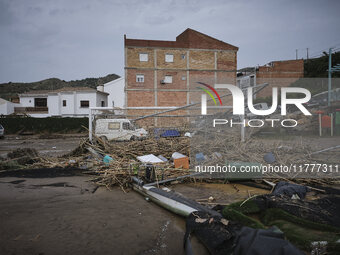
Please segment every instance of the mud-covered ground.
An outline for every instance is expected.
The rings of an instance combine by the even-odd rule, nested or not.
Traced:
[[[183,238],[185,230],[185,221],[152,203],[147,201],[140,195],[132,191],[126,194],[118,188],[111,191],[104,188],[97,188],[88,181],[90,177],[78,176],[72,177],[40,178],[16,178],[12,177],[0,178],[0,254],[110,254],[184,254],[183,245]],[[193,240],[193,246],[196,254],[207,254],[206,250],[197,240]]]
[[[41,156],[61,156],[72,151],[74,149],[79,145],[80,139],[86,138],[87,134],[82,134],[67,134],[45,135],[32,135],[28,136],[10,135],[6,135],[5,138],[0,140],[0,157],[5,157],[7,153],[12,151],[18,148],[33,148],[37,150]],[[328,137],[308,136],[309,137],[295,136],[287,136],[285,137],[271,137],[267,138],[263,137],[259,137],[255,138],[262,142],[266,142],[272,144],[274,144],[280,141],[285,144],[289,145],[290,143],[294,143],[299,142],[310,145],[317,150],[333,146],[340,145],[340,136]]]
[[[0,157],[6,157],[7,153],[19,148],[33,148],[37,150],[41,156],[60,156],[70,152],[74,149],[79,145],[80,139],[88,137],[86,134],[58,134],[56,135],[32,135],[28,136],[12,135],[6,135],[5,138],[0,140]]]
[[[73,176],[69,177],[30,178],[8,177],[0,178],[0,254],[125,254],[139,254],[143,255],[154,254],[185,254],[183,247],[183,239],[185,231],[185,219],[171,213],[151,202],[146,201],[144,197],[132,190],[127,193],[118,188],[110,190],[93,185],[89,180],[94,177],[86,176]],[[214,196],[215,202],[226,203],[247,198],[250,191],[252,195],[267,193],[268,191],[239,184],[220,184],[189,183],[185,184],[170,185],[171,188],[194,200]],[[208,254],[207,249],[193,236],[192,241],[194,253],[199,255]]]
[[[97,188],[88,180],[94,177],[86,176],[56,177],[42,178],[0,177],[0,254],[131,254],[185,254],[183,248],[183,238],[185,231],[185,220],[146,200],[143,196],[131,191],[126,194],[119,188],[115,188],[111,191],[104,188]],[[192,199],[203,201],[212,196],[214,200],[209,202],[212,207],[215,203],[226,204],[245,199],[251,195],[262,194],[269,191],[239,184],[209,184],[197,182],[197,183],[170,185],[171,188]],[[0,142],[0,154],[4,155],[14,149],[27,147],[36,149],[40,155],[59,156],[76,148],[82,136],[67,135],[47,138],[37,136],[31,137],[8,136]],[[340,144],[339,137],[331,138],[324,138],[311,137],[301,139],[302,142],[310,144],[320,149]],[[194,237],[193,242],[194,254],[207,254],[206,250]],[[264,139],[271,143],[276,139]]]

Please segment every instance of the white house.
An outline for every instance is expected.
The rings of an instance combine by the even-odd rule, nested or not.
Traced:
[[[104,92],[108,93],[109,94],[108,99],[108,107],[118,107],[122,108],[125,107],[125,94],[124,90],[125,86],[125,80],[122,76],[121,78],[119,78],[104,84],[103,86]]]
[[[19,104],[13,103],[4,99],[0,98],[0,115],[9,115],[13,113],[14,113],[14,109],[15,107],[19,107],[21,105]]]
[[[106,107],[108,103],[107,99],[108,93],[90,88],[86,87],[65,87],[60,89],[51,91],[32,91],[21,94],[19,94],[20,103],[20,107],[15,107],[15,112],[20,113],[26,113],[34,117],[62,116],[63,117],[78,117],[87,116],[89,113],[89,107]]]
[[[86,87],[68,87],[57,90],[48,93],[48,112],[50,116],[61,116],[65,117],[70,116],[88,116],[89,112],[89,107],[107,107],[108,101],[108,93],[90,88]]]

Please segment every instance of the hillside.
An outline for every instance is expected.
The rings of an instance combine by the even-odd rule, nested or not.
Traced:
[[[94,78],[88,78],[80,80],[73,80],[69,81],[61,80],[57,78],[52,78],[36,82],[28,83],[18,83],[14,82],[4,83],[0,84],[0,98],[8,100],[12,97],[16,97],[17,94],[33,90],[50,90],[59,89],[63,87],[85,87],[96,88],[97,86],[119,78],[119,76],[115,74],[110,74],[104,77]]]
[[[323,92],[328,90],[328,62],[329,60],[328,55],[325,51],[324,56],[312,59],[305,60],[304,65],[304,78],[297,81],[290,86],[297,87],[302,87],[308,89],[311,93],[313,95]],[[332,75],[332,89],[340,88],[340,72],[333,72]],[[340,52],[332,53],[332,67],[340,63]]]
[[[328,77],[328,68],[329,60],[328,53],[324,52],[324,56],[322,56],[318,58],[308,59],[310,60],[305,60],[304,67],[304,77],[307,78],[324,78]],[[333,66],[340,63],[340,50],[339,52],[333,53],[332,56],[332,66]],[[334,72],[332,75],[333,78],[339,78],[340,76],[340,72]]]

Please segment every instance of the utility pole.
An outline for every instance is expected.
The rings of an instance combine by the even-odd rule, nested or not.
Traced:
[[[332,105],[331,104],[331,80],[332,64],[331,56],[332,54],[332,48],[329,48],[329,60],[328,75],[328,106]]]
[[[307,61],[309,58],[309,48],[307,48]]]
[[[296,49],[296,61],[298,58],[298,49]]]

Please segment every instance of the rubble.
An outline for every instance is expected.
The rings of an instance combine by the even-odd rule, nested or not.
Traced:
[[[333,152],[330,150],[321,151],[321,153],[313,153],[313,149],[306,145],[297,141],[291,141],[289,147],[283,142],[265,143],[255,137],[248,138],[246,142],[242,143],[237,135],[231,133],[223,136],[223,139],[207,139],[200,142],[198,147],[190,147],[190,143],[195,139],[195,134],[192,138],[186,137],[158,138],[158,139],[151,137],[141,141],[107,142],[96,137],[97,143],[91,143],[86,139],[82,139],[79,145],[73,152],[61,157],[40,157],[36,151],[31,149],[17,150],[9,154],[9,157],[16,157],[22,155],[28,156],[31,162],[20,162],[10,159],[5,159],[0,166],[4,169],[33,168],[58,168],[76,167],[80,168],[86,173],[92,174],[97,176],[93,179],[98,185],[103,185],[110,189],[113,186],[118,185],[125,190],[131,181],[131,175],[143,174],[143,162],[138,162],[138,157],[142,157],[146,155],[160,155],[159,157],[153,156],[160,161],[155,166],[156,180],[160,181],[188,175],[192,173],[189,169],[189,158],[192,160],[201,153],[204,155],[204,164],[208,160],[212,162],[225,159],[233,164],[239,164],[239,162],[258,162],[258,164],[266,163],[264,156],[269,152],[276,159],[275,164],[288,165],[292,163],[308,163],[322,161],[324,156]],[[296,182],[317,184],[324,183],[335,183],[339,181],[335,179],[330,181],[326,179],[313,179],[309,180],[295,180]],[[204,148],[219,148],[219,150],[209,154],[204,152]],[[333,162],[331,158],[327,156],[327,163],[330,164]],[[334,163],[338,163],[338,159],[335,156]],[[276,177],[272,176],[274,182],[277,182]],[[3,162],[10,166],[5,167]]]

